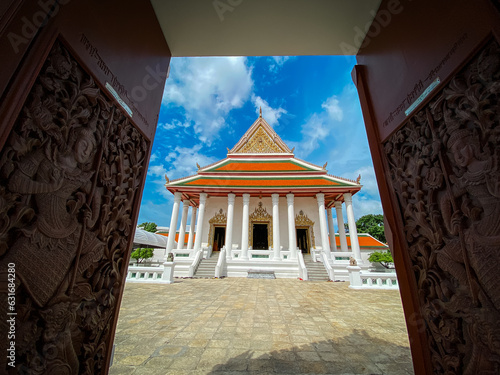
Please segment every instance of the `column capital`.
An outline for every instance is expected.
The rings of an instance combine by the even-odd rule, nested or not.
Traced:
[[[235,194],[231,193],[229,193],[228,196],[228,203],[230,204],[234,204],[235,200]]]
[[[352,194],[350,193],[345,193],[343,194],[344,200],[347,203],[352,203]]]
[[[279,202],[279,194],[275,193],[277,194],[273,194],[271,195],[272,199],[272,203],[274,204],[278,204]]]
[[[199,198],[200,204],[202,204],[206,203],[207,195],[207,193],[200,193]]]
[[[182,197],[182,193],[180,192],[175,192],[174,195],[174,202],[179,203],[180,203]]]
[[[249,204],[250,198],[250,194],[243,194],[243,204]]]
[[[341,208],[342,208],[342,202],[338,201],[335,201],[334,204],[336,209]]]
[[[318,202],[318,206],[319,205],[323,204],[323,206],[325,201],[324,198],[324,194],[322,193],[317,193],[316,196]]]
[[[185,207],[190,205],[190,200],[186,199],[182,201],[183,203],[183,208],[185,208]]]
[[[289,204],[294,204],[294,194],[292,193],[290,193],[286,195],[288,205]]]

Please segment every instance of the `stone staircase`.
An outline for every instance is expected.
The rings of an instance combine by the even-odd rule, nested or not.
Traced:
[[[308,281],[328,281],[329,277],[327,272],[322,262],[313,262],[311,254],[304,254],[304,262],[306,266],[308,274]]]
[[[218,250],[217,252],[213,252],[210,258],[208,259],[202,259],[199,265],[197,270],[194,275],[193,278],[213,278],[215,274],[215,270],[219,257],[220,252]]]

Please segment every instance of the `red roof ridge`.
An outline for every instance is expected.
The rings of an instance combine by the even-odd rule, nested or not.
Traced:
[[[168,181],[170,182],[166,185],[169,185],[174,182],[178,182],[177,181],[193,177],[197,176],[199,174],[194,174],[189,176],[188,176],[175,179]]]
[[[227,158],[221,159],[208,165],[204,166],[199,169],[199,171],[202,171],[203,169],[211,167],[217,164],[226,160],[229,160],[229,158],[225,157]]]
[[[354,180],[353,180],[346,178],[338,176],[337,176],[330,174],[327,173],[327,176],[342,180],[348,181],[357,184],[355,185],[360,185]]]
[[[312,163],[296,157],[295,156],[291,158],[307,164],[311,165],[320,169],[324,169],[320,166]]]

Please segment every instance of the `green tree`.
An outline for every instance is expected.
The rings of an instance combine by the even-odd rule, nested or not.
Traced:
[[[365,215],[358,219],[356,222],[357,231],[360,233],[367,233],[382,242],[386,243],[384,228],[384,218],[382,214],[377,215],[369,214],[370,215]]]
[[[131,257],[137,261],[137,263],[141,263],[146,259],[152,258],[154,253],[154,252],[153,248],[138,248],[132,252]]]
[[[392,266],[394,262],[391,254],[388,250],[384,252],[375,252],[371,253],[368,259],[371,262],[378,262],[383,266],[386,268],[393,268]]]
[[[154,233],[157,231],[157,224],[153,222],[145,222],[143,223],[138,225],[139,228],[143,228],[145,230],[149,232]]]

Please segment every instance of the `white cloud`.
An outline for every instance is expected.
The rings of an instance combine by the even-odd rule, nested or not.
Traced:
[[[212,140],[216,139],[219,132],[226,126],[225,119],[232,109],[239,108],[249,99],[253,85],[252,70],[246,64],[246,57],[199,57],[197,58],[173,58],[170,77],[166,85],[163,98],[163,104],[178,106],[184,109],[187,124],[193,122],[195,132],[203,142],[210,144]]]
[[[150,157],[150,163],[156,161],[158,158],[159,157],[157,153],[153,153]]]
[[[151,176],[161,176],[163,177],[166,172],[166,170],[163,165],[150,165],[148,169],[148,170],[147,174]]]
[[[330,129],[324,115],[318,114],[313,114],[309,119],[302,127],[301,131],[302,137],[302,142],[300,142],[297,152],[301,158],[305,158],[307,156],[313,151],[317,149],[319,145],[319,142],[325,140],[330,133]]]
[[[290,60],[293,57],[289,56],[271,56],[272,61],[274,61],[274,63],[270,64],[269,67],[269,71],[271,71],[273,73],[277,73],[278,70],[284,65],[286,61]]]
[[[189,128],[191,125],[192,124],[188,121],[182,122],[176,119],[174,119],[169,123],[160,123],[159,122],[158,127],[165,130],[172,130],[178,128]]]
[[[263,118],[267,121],[270,126],[274,128],[282,114],[287,114],[287,111],[281,107],[276,109],[272,108],[268,103],[268,102],[259,96],[252,94],[251,100],[255,107],[257,115],[259,115],[261,107],[262,109]]]
[[[360,183],[364,186],[361,191],[368,195],[372,197],[379,197],[379,191],[374,170],[373,166],[369,165],[370,166],[365,166],[358,169],[353,173],[354,177],[351,178],[355,179],[359,175],[361,175],[361,179]]]
[[[202,167],[213,163],[217,161],[217,158],[204,155],[202,149],[202,145],[198,144],[190,148],[178,146],[166,156],[165,161],[170,163],[170,167],[167,172],[170,179],[175,179],[185,177],[196,174],[197,170],[196,162]]]
[[[343,111],[340,105],[338,98],[334,95],[326,100],[323,104],[322,102],[322,108],[324,108],[327,112],[330,118],[331,118],[336,121],[342,121],[343,117]]]

